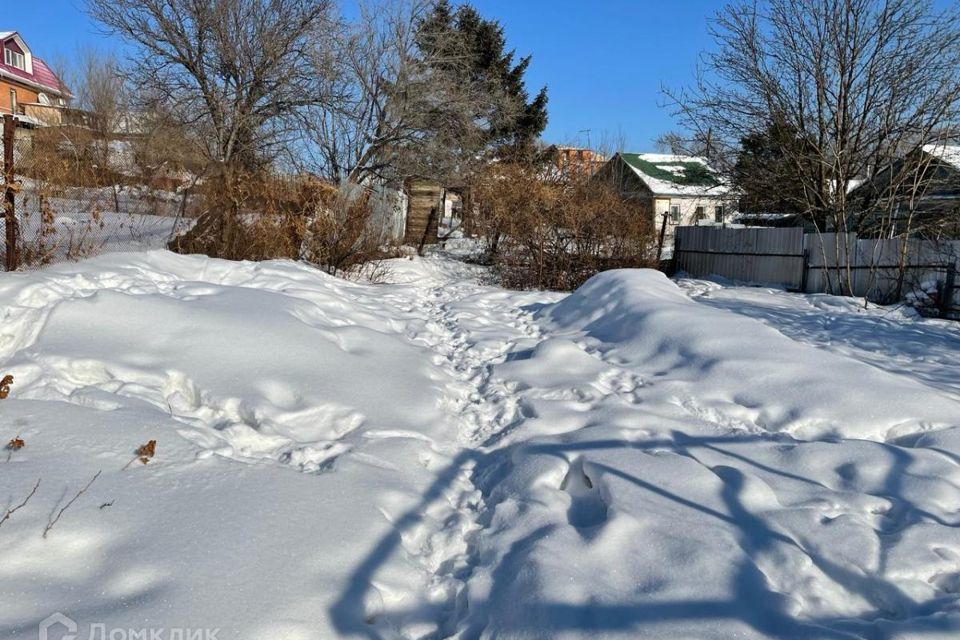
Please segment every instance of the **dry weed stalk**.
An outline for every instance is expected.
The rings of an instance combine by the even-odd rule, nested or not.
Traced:
[[[56,524],[67,509],[75,503],[90,487],[101,474],[102,470],[97,472],[87,484],[68,502],[64,506],[47,525],[41,537],[46,538],[48,534]]]
[[[17,511],[25,506],[36,493],[42,480],[38,479],[33,488],[23,501],[16,506],[8,510],[0,521],[0,527]]]

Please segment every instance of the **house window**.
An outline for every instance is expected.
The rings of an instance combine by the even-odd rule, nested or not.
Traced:
[[[702,206],[697,206],[695,210],[695,220],[698,221],[705,219],[705,208]]]
[[[25,59],[23,54],[8,48],[5,48],[5,63],[9,66],[11,66],[21,70],[25,70]]]
[[[11,113],[16,114],[17,112],[17,93],[15,89],[10,89],[10,109]]]
[[[681,218],[680,209],[680,205],[670,205],[670,219],[673,224],[678,224]]]
[[[715,206],[715,222],[719,223],[723,223],[725,218],[725,208],[723,205]]]

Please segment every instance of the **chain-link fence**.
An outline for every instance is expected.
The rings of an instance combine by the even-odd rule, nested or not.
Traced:
[[[66,125],[26,128],[7,116],[4,121],[3,147],[4,237],[2,253],[7,270],[28,269],[59,262],[82,259],[109,251],[138,251],[164,247],[177,232],[192,224],[194,202],[188,177],[176,175],[164,167],[145,162],[137,136],[100,135],[88,127]]]

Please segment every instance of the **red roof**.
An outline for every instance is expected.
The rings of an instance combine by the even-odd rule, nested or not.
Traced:
[[[41,59],[34,57],[33,60],[34,81],[44,86],[49,87],[58,91],[65,90],[59,79],[51,68]]]
[[[0,71],[5,76],[22,79],[26,82],[35,85],[39,88],[46,89],[57,94],[69,92],[61,83],[56,75],[44,61],[33,55],[32,60],[33,73],[5,64],[5,57],[0,53]],[[17,36],[16,32],[4,34],[3,42],[5,43]]]

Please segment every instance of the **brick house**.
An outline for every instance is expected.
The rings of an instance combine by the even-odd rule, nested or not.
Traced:
[[[3,53],[0,57],[0,115],[12,114],[23,123],[29,125],[48,124],[58,124],[61,119],[61,111],[66,108],[71,97],[70,93],[57,76],[44,61],[34,55],[20,34],[14,31],[0,32],[0,42],[3,48]]]

